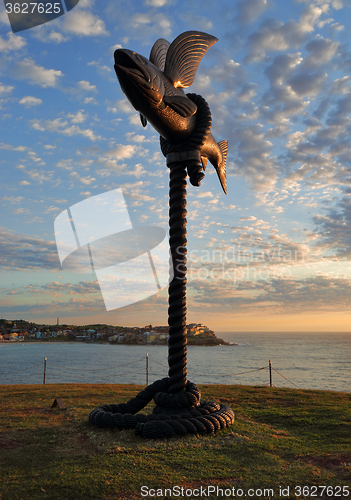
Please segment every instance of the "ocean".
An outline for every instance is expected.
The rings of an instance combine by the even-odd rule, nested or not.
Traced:
[[[351,333],[224,333],[216,332],[217,337],[237,343],[239,345],[206,347],[200,346],[188,346],[188,380],[198,384],[221,384],[270,385],[269,361],[271,361],[272,384],[276,387],[284,387],[351,392]],[[168,376],[168,367],[167,362],[168,350],[166,346],[139,345],[133,346],[75,342],[60,343],[52,342],[21,342],[17,343],[0,343],[0,384],[42,384],[44,376],[44,359],[47,358],[45,379],[47,384],[54,383],[107,383],[144,384]]]

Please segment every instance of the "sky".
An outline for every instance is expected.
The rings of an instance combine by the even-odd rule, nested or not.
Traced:
[[[121,307],[107,311],[95,271],[80,265],[79,255],[61,267],[55,240],[54,220],[73,205],[121,187],[132,226],[152,226],[168,230],[168,170],[159,146],[159,136],[149,124],[143,129],[139,116],[121,91],[114,69],[113,52],[118,48],[129,48],[149,58],[151,47],[159,37],[172,42],[180,33],[191,30],[202,31],[219,38],[204,57],[189,91],[203,95],[212,112],[212,133],[217,141],[228,139],[227,197],[223,192],[213,167],[209,164],[200,187],[187,186],[188,225],[188,323],[203,323],[217,332],[255,331],[350,332],[351,321],[351,4],[346,0],[150,0],[81,0],[72,11],[46,24],[13,34],[4,7],[0,3],[0,317],[46,323],[88,324],[99,323],[130,326],[167,325],[167,288],[143,300]],[[143,288],[143,277],[135,268],[134,277]]]

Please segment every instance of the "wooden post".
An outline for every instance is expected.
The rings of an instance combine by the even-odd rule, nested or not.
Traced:
[[[149,376],[149,368],[148,363],[149,359],[148,357],[148,353],[146,353],[146,383],[147,387],[149,385],[149,381],[148,381],[149,379],[148,374]]]
[[[47,357],[45,357],[44,362],[44,371],[43,380],[43,384],[47,383],[46,382],[46,369],[47,361]]]
[[[273,386],[272,381],[272,369],[271,360],[269,360],[269,366],[270,382],[270,387],[272,387]]]

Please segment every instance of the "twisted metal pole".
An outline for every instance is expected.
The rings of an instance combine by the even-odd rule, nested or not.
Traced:
[[[187,239],[187,235],[186,226],[187,222],[186,197],[187,178],[186,164],[181,161],[169,161],[168,165],[170,169],[169,200],[169,227],[170,249],[174,274],[173,279],[169,286],[169,304],[168,313],[169,335],[168,343],[169,353],[168,360],[170,384],[169,389],[169,393],[178,393],[185,389],[187,381],[187,348],[186,307]]]
[[[169,286],[169,297],[168,320],[169,329],[168,346],[169,385],[168,393],[176,394],[186,390],[187,382],[187,350],[186,303],[187,261],[186,200],[187,174],[192,185],[199,186],[204,175],[201,163],[201,147],[210,131],[211,123],[211,114],[207,103],[202,97],[195,94],[188,94],[189,98],[195,102],[198,107],[197,125],[193,134],[188,141],[181,144],[173,144],[160,137],[161,151],[166,156],[167,166],[170,170],[169,199],[169,232],[171,257],[174,273],[172,281]]]

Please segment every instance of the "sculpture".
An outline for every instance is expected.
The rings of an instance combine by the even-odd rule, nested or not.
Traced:
[[[207,103],[201,96],[194,94],[185,94],[182,88],[188,87],[194,80],[198,66],[208,50],[218,39],[203,32],[189,31],[178,36],[171,44],[163,39],[157,40],[151,51],[150,60],[130,50],[122,49],[115,50],[115,70],[122,89],[133,106],[140,114],[143,127],[149,121],[160,134],[161,149],[167,160],[167,165],[170,169],[170,206],[169,215],[171,256],[174,269],[174,277],[169,286],[169,307],[168,312],[169,334],[168,349],[169,377],[154,382],[125,404],[101,406],[90,413],[89,422],[100,427],[134,428],[137,434],[147,438],[157,438],[199,433],[214,432],[234,423],[234,411],[227,406],[213,402],[200,403],[201,394],[197,386],[187,380],[186,317],[186,253],[186,178],[188,173],[192,185],[199,186],[209,159],[215,169],[223,189],[226,194],[226,162],[228,147],[228,141],[216,142],[211,133],[211,114]],[[152,416],[137,413],[153,399],[156,404]]]
[[[193,82],[200,62],[207,51],[219,39],[204,33],[192,31],[181,34],[170,44],[165,39],[160,39],[155,42],[150,54],[150,60],[130,50],[124,49],[115,50],[115,70],[123,92],[136,110],[140,112],[142,124],[145,128],[148,120],[162,137],[171,143],[182,143],[188,139],[194,131],[196,124],[197,105],[181,90],[190,86]],[[226,162],[228,146],[228,140],[217,143],[210,132],[201,148],[201,157],[203,168],[207,166],[207,158],[212,163],[218,175],[223,190],[227,195],[226,182]]]

